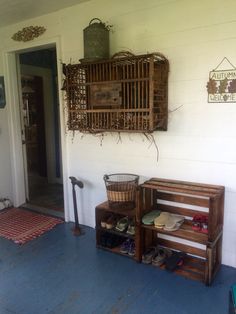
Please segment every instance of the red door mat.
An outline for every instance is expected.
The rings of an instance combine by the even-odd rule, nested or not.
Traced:
[[[0,236],[4,237],[13,241],[18,244],[23,244],[41,235],[54,227],[58,224],[63,223],[63,220],[56,218],[40,214],[19,208],[10,208],[0,212]]]

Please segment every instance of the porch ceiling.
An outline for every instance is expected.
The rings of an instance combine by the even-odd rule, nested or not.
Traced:
[[[88,1],[90,0],[42,0],[38,1],[34,0],[0,0],[0,27],[6,26],[12,24],[38,16],[46,14],[68,7],[84,2]]]

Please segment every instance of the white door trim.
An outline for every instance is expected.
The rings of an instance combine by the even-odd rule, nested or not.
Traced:
[[[62,84],[61,80],[62,76],[62,72],[60,60],[62,59],[61,52],[61,42],[60,37],[56,37],[49,40],[32,42],[24,44],[24,49],[11,49],[3,51],[4,61],[4,70],[7,108],[9,128],[10,146],[10,158],[11,162],[13,195],[13,202],[15,206],[19,206],[25,202],[26,198],[26,192],[24,178],[24,169],[20,118],[19,95],[17,76],[17,71],[16,54],[35,50],[52,46],[56,46],[57,57],[58,85],[60,124],[61,147],[62,161],[63,186],[64,188],[64,210],[65,220],[69,221],[69,203],[68,194],[69,190],[68,177],[67,149],[65,132],[66,127],[64,115],[64,108],[61,90]]]

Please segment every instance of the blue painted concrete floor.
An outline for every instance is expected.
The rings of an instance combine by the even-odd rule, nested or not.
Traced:
[[[170,314],[226,314],[228,310],[228,298],[230,286],[236,282],[236,269],[224,266],[221,269],[211,287],[207,287],[202,283],[190,280],[154,267],[137,263],[131,259],[102,250],[96,249],[95,244],[95,230],[91,228],[84,228],[85,235],[78,237],[74,237],[71,231],[72,224],[62,224],[38,238],[20,247],[9,240],[0,237],[0,314],[42,314],[46,313],[55,314],[67,313],[65,314],[108,313],[114,314],[127,313],[142,314],[147,313]]]

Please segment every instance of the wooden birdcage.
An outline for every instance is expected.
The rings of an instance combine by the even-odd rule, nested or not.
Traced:
[[[68,126],[70,130],[78,130],[82,132],[124,131],[131,132],[152,132],[155,130],[167,130],[168,108],[168,69],[169,67],[167,59],[160,54],[149,54],[136,56],[132,55],[124,56],[119,55],[111,59],[93,62],[83,62],[79,64],[69,64],[65,66],[64,73],[66,77],[64,86],[66,90],[67,97],[68,119]]]

